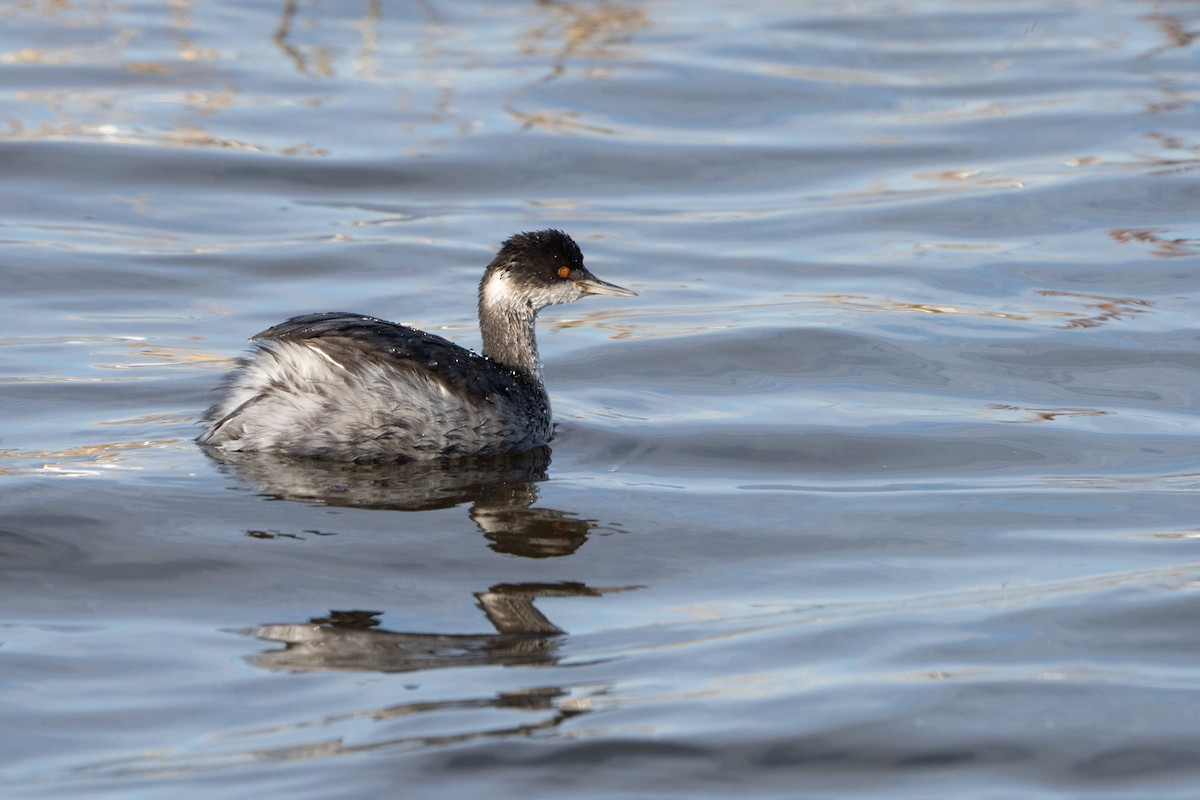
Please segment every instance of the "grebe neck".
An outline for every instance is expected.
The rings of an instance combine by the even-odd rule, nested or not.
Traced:
[[[478,309],[483,355],[524,374],[535,382],[539,387],[543,387],[542,370],[535,335],[535,324],[539,308],[532,298],[514,290],[507,270],[490,271],[481,284]]]

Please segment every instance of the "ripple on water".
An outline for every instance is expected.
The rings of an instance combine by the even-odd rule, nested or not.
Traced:
[[[807,4],[651,3],[11,3],[0,8],[0,61],[7,65],[0,196],[0,618],[5,652],[6,785],[23,796],[390,796],[398,784],[418,796],[978,796],[1115,795],[1191,798],[1197,781],[1195,655],[1198,337],[1192,307],[1199,248],[1194,4],[936,0]],[[559,427],[551,448],[488,462],[363,467],[253,456],[210,459],[193,445],[194,421],[244,337],[298,313],[339,309],[398,319],[476,345],[474,287],[499,242],[513,231],[551,226],[575,234],[597,274],[642,293],[620,306],[596,299],[543,314],[539,341]]]

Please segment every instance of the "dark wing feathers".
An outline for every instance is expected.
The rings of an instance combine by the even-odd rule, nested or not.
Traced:
[[[509,396],[515,391],[528,390],[528,378],[486,357],[473,352],[436,335],[369,316],[340,312],[325,312],[294,317],[253,336],[253,340],[290,341],[316,340],[333,350],[330,354],[351,369],[357,364],[381,364],[393,369],[421,372],[466,399],[493,402],[494,395]]]
[[[398,341],[412,337],[437,339],[448,344],[445,340],[427,333],[369,316],[344,312],[326,312],[296,316],[255,335],[250,339],[297,340],[320,337],[331,333],[352,338],[369,338],[373,336],[383,336]]]

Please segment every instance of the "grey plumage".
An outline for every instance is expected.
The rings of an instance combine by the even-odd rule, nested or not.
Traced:
[[[552,431],[550,404],[542,379],[534,332],[537,311],[546,305],[571,302],[587,294],[634,295],[629,291],[598,280],[584,267],[577,245],[560,231],[539,231],[509,238],[486,270],[479,289],[479,312],[484,354],[474,353],[441,337],[369,316],[335,312],[298,316],[254,336],[254,347],[222,386],[219,398],[201,419],[205,427],[197,442],[222,450],[274,452],[290,456],[361,461],[403,460],[490,454],[522,450],[548,442]]]

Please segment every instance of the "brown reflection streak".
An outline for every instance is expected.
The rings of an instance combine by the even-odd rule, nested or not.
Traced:
[[[1110,413],[1102,410],[1081,408],[1036,408],[994,403],[985,406],[993,410],[1019,412],[1030,416],[1023,418],[997,420],[1004,423],[1028,423],[1053,421],[1059,417],[1084,416],[1095,416],[1106,415]]]
[[[1166,39],[1166,43],[1153,49],[1141,56],[1142,59],[1150,59],[1174,49],[1184,49],[1190,47],[1195,40],[1200,36],[1200,31],[1186,29],[1183,20],[1157,11],[1142,18],[1155,24]]]
[[[81,467],[69,463],[57,464],[52,462],[86,459],[89,465],[111,466],[123,460],[123,454],[128,451],[136,451],[168,447],[178,443],[180,439],[155,439],[157,440],[122,441],[80,446],[56,451],[28,451],[12,450],[0,451],[0,459],[30,460],[44,462],[39,466],[0,467],[0,475],[23,474],[34,472],[60,473],[64,475],[80,473]]]
[[[538,7],[552,16],[554,21],[534,26],[518,49],[524,54],[533,56],[549,53],[555,59],[548,74],[514,92],[505,103],[505,110],[521,123],[524,130],[537,128],[557,133],[586,132],[608,134],[616,132],[612,128],[581,122],[577,112],[558,110],[546,112],[529,112],[518,108],[518,100],[565,74],[569,59],[613,59],[619,55],[618,45],[628,42],[636,32],[650,26],[644,9],[631,4],[608,2],[589,7],[576,3],[562,3],[551,0],[539,0]],[[601,79],[611,74],[611,65],[593,66],[583,74],[587,77]]]
[[[1200,147],[1186,142],[1178,137],[1158,132],[1151,132],[1144,135],[1149,139],[1157,143],[1163,150],[1179,152],[1186,154],[1181,157],[1169,157],[1145,155],[1138,154],[1137,159],[1157,168],[1148,174],[1157,175],[1169,175],[1192,171],[1200,167]]]
[[[292,42],[292,32],[295,25],[298,8],[297,0],[284,0],[277,26],[272,38],[273,43],[291,62],[297,72],[307,76],[333,77],[335,73],[333,62],[336,49],[328,46],[314,45],[303,47]],[[381,0],[369,0],[362,18],[354,24],[362,39],[362,46],[355,58],[354,72],[358,77],[369,79],[375,74],[377,65],[375,58],[379,44],[378,25],[381,18]]]
[[[354,73],[360,78],[367,79],[373,77],[377,69],[376,54],[378,50],[378,24],[381,18],[381,5],[380,0],[370,0],[365,14],[362,19],[355,23],[355,27],[359,32],[362,39],[362,46],[355,59]]]
[[[151,359],[150,363],[157,365],[161,363],[169,364],[210,366],[214,368],[226,369],[238,359],[230,357],[214,355],[189,349],[165,345],[135,345],[128,349],[132,354],[145,359]],[[146,362],[121,364],[95,364],[98,369],[129,369],[147,366]]]
[[[917,173],[912,176],[920,184],[910,187],[896,187],[887,181],[877,181],[863,189],[834,192],[829,195],[837,204],[850,205],[889,201],[898,197],[916,197],[954,192],[1009,189],[1023,189],[1027,181],[1019,176],[1000,173],[994,174],[972,169],[948,169],[939,171]]]
[[[608,2],[590,8],[578,3],[563,3],[552,0],[539,0],[538,6],[557,17],[557,21],[531,28],[527,42],[521,49],[530,54],[537,54],[539,41],[560,38],[564,41],[556,50],[556,58],[561,59],[576,55],[591,57],[608,57],[618,54],[614,46],[631,40],[635,32],[647,27],[648,21],[644,10],[631,4]]]
[[[866,296],[844,295],[813,295],[814,299],[823,300],[833,305],[845,307],[857,311],[878,313],[911,312],[929,314],[951,314],[1024,321],[1030,320],[1032,316],[1013,313],[942,304],[919,303],[895,301],[886,298],[874,299]]]
[[[175,33],[173,34],[178,50],[179,58],[185,62],[218,60],[221,54],[215,49],[201,46],[195,43],[193,39],[182,32],[192,30],[194,26],[191,16],[191,8],[194,0],[171,0],[168,4],[171,16],[168,25]]]
[[[55,49],[44,49],[33,47],[25,47],[13,52],[0,53],[0,64],[37,64],[51,66],[59,66],[84,62],[102,61],[108,59],[116,60],[117,55],[139,33],[134,29],[127,28],[116,31],[102,43],[89,46],[64,47]]]
[[[1200,529],[1193,529],[1183,533],[1164,533],[1150,534],[1151,538],[1166,539],[1200,539]]]
[[[1059,297],[1085,300],[1084,307],[1088,309],[1095,309],[1097,313],[1069,320],[1063,327],[1070,328],[1089,328],[1096,327],[1107,322],[1128,319],[1143,313],[1154,304],[1149,301],[1136,298],[1111,297],[1062,291],[1042,290],[1035,293],[1044,297]]]
[[[1168,233],[1167,229],[1143,228],[1116,228],[1109,231],[1109,235],[1115,241],[1122,244],[1135,242],[1152,245],[1151,254],[1166,258],[1193,255],[1200,253],[1200,239],[1180,237],[1169,238],[1161,234]]]
[[[297,10],[297,0],[285,0],[277,28],[272,39],[277,48],[289,58],[298,72],[305,75],[317,74],[323,77],[330,77],[334,75],[330,59],[331,51],[328,47],[315,46],[311,48],[313,64],[310,68],[309,59],[301,48],[289,41]]]
[[[863,313],[890,313],[901,312],[931,314],[952,314],[1026,322],[1040,319],[1070,317],[1061,327],[1069,328],[1093,328],[1108,322],[1129,319],[1145,312],[1154,306],[1150,301],[1131,297],[1113,297],[1043,289],[1035,294],[1044,297],[1082,300],[1084,308],[1096,312],[1081,316],[1076,312],[1065,310],[1035,310],[1029,313],[1017,313],[944,304],[919,303],[852,295],[811,295],[811,299]]]

